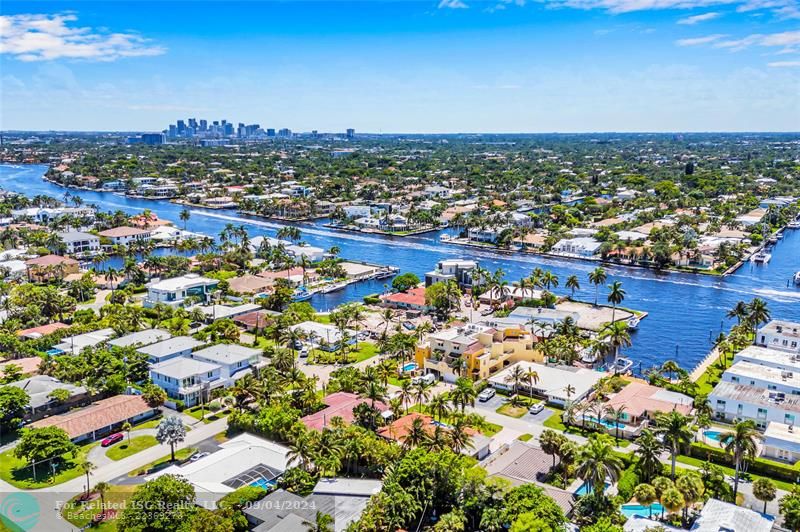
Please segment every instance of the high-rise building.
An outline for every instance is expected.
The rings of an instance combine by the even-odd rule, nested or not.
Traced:
[[[185,120],[178,120],[177,123],[177,129],[178,135],[184,135],[186,130],[186,125],[184,121]]]
[[[346,131],[346,137],[349,139],[353,139],[355,136],[355,129],[351,128],[348,128]]]
[[[197,130],[198,124],[197,126],[197,121],[195,118],[191,118],[189,119],[188,120],[188,125],[189,127],[195,129],[193,130]]]
[[[293,135],[292,134],[291,130],[287,128],[283,128],[278,131],[278,136],[281,137],[285,138],[289,138]]]
[[[228,123],[225,121],[223,121],[223,135],[229,137],[234,135],[234,128],[232,123]]]
[[[267,137],[275,137],[276,135],[276,130],[273,128],[268,128],[266,131]]]
[[[204,132],[208,130],[208,123],[206,119],[202,119],[199,121],[200,131]]]
[[[177,135],[177,129],[176,125],[171,124],[170,126],[169,124],[168,136],[171,138],[175,138]]]

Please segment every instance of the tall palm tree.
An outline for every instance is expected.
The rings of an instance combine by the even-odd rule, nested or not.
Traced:
[[[449,400],[445,393],[435,395],[431,398],[427,406],[429,412],[435,419],[442,420],[448,413],[450,409],[449,406]]]
[[[455,407],[460,407],[462,414],[465,410],[466,406],[474,406],[477,393],[471,381],[468,378],[460,377],[456,380],[455,386],[449,393],[450,399],[454,406]]]
[[[626,323],[620,322],[609,322],[611,323],[606,323],[600,333],[599,338],[602,340],[607,340],[614,353],[614,360],[615,372],[617,365],[617,361],[619,354],[620,347],[627,347],[631,345],[631,337]]]
[[[588,278],[591,284],[595,285],[595,298],[594,305],[597,306],[598,302],[598,296],[599,286],[605,283],[607,279],[607,275],[603,267],[598,267],[588,274]]]
[[[450,427],[449,436],[451,449],[458,454],[465,449],[473,447],[472,439],[471,435],[467,432],[468,425],[464,417],[460,416],[454,420]]]
[[[661,468],[660,455],[663,447],[650,429],[644,429],[636,440],[637,448],[633,453],[639,458],[638,465],[640,474],[643,481],[649,482]]]
[[[539,376],[538,372],[530,368],[524,373],[524,378],[528,385],[529,391],[529,396],[532,400],[533,396],[533,389],[535,384],[538,384],[539,380]]]
[[[101,502],[100,509],[100,515],[105,516],[106,511],[105,500],[105,496],[107,492],[112,488],[111,484],[107,482],[101,481],[95,485],[94,491],[99,494]]]
[[[771,315],[766,302],[762,299],[758,298],[754,298],[748,306],[747,322],[751,325],[753,333],[757,330],[761,323],[769,321]]]
[[[85,494],[88,498],[90,491],[90,478],[89,478],[92,473],[96,468],[95,464],[87,460],[87,461],[83,462],[80,466],[81,471],[85,474],[86,478],[86,492]]]
[[[613,304],[612,311],[612,323],[615,322],[615,314],[617,306],[624,300],[625,296],[625,291],[622,287],[622,283],[618,281],[614,281],[611,285],[608,286],[609,290],[608,301]]]
[[[676,411],[670,411],[672,412],[659,414],[656,418],[656,427],[655,432],[663,436],[664,445],[669,449],[671,456],[671,476],[673,480],[675,479],[676,465],[676,459],[680,449],[692,443],[694,432],[691,427],[692,417],[684,415]]]
[[[315,436],[309,431],[305,429],[299,436],[295,437],[293,442],[290,445],[287,454],[287,460],[289,463],[296,462],[306,471],[310,471],[312,467],[312,460],[314,456],[317,444]]]
[[[618,444],[619,438],[619,429],[620,423],[627,408],[625,404],[620,404],[617,408],[609,407],[607,411],[610,416],[614,419],[615,423],[615,439]]]
[[[753,420],[747,420],[736,423],[731,431],[727,431],[719,435],[719,440],[724,449],[733,456],[735,468],[734,489],[733,495],[735,500],[738,491],[739,477],[742,464],[748,459],[757,456],[757,443],[762,437],[758,431]]]
[[[402,443],[405,448],[416,447],[425,443],[430,438],[425,427],[424,418],[420,417],[415,417],[412,421],[411,425],[403,439]]]
[[[579,280],[577,275],[571,275],[566,279],[565,287],[571,291],[571,298],[574,298],[574,295],[577,290],[580,290],[580,285]]]
[[[740,300],[736,304],[731,310],[727,312],[726,316],[731,319],[735,318],[739,324],[748,317],[748,307],[745,302]]]
[[[616,481],[624,467],[622,461],[616,454],[608,436],[593,435],[585,446],[579,449],[576,473],[578,477],[589,483],[593,490],[594,495],[598,497],[604,495],[605,482],[607,478]]]
[[[525,370],[519,364],[515,364],[511,369],[509,373],[505,378],[505,383],[512,383],[514,395],[516,396],[518,393],[520,383],[525,379]]]
[[[541,282],[545,289],[555,288],[559,286],[559,277],[548,270],[543,274]]]

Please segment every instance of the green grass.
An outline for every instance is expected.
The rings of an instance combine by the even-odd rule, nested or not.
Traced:
[[[160,469],[176,463],[184,461],[191,457],[197,450],[197,448],[189,447],[186,448],[175,450],[175,462],[171,462],[171,455],[169,454],[134,471],[130,472],[128,476],[134,477],[153,473]]]
[[[373,357],[378,354],[378,349],[376,345],[370,342],[361,342],[357,344],[356,349],[348,350],[347,355],[347,359],[348,363],[357,363]],[[330,352],[314,349],[309,354],[309,362],[315,364],[328,364],[340,361],[342,357],[338,351]]]
[[[781,480],[748,473],[747,476],[753,481],[759,478],[768,478],[780,489],[791,492],[795,484]],[[705,461],[703,460],[683,455],[678,455],[675,462],[693,466],[701,469]],[[731,477],[735,476],[735,469],[726,466],[715,464],[725,474]]]
[[[473,427],[486,436],[491,437],[501,431],[503,427],[501,426],[484,420],[484,424],[480,427],[477,426]],[[430,415],[426,405],[421,405],[417,404],[412,406],[407,410],[410,412],[419,412]],[[452,424],[455,419],[455,415],[449,414],[442,417],[438,420],[446,424]]]
[[[137,453],[143,450],[158,444],[158,442],[154,436],[148,435],[133,437],[129,442],[126,440],[114,445],[107,450],[106,455],[109,459],[116,461],[120,460]]]
[[[517,439],[521,441],[526,442],[532,439],[534,435],[526,433],[519,436]]]
[[[210,411],[207,406],[204,410],[201,406],[197,406],[190,408],[186,409],[182,411],[195,419],[204,423],[209,423],[209,421],[203,417],[208,414],[212,412]]]
[[[325,315],[326,314],[318,314],[314,316],[314,321],[324,324],[329,324],[331,323],[331,319],[329,314]]]
[[[55,476],[50,474],[50,464],[40,464],[37,468],[36,480],[34,480],[32,468],[25,462],[13,455],[13,449],[0,454],[0,479],[20,489],[38,489],[43,487],[57,485],[84,475],[79,466],[86,461],[87,452],[100,442],[95,442],[77,448],[74,458],[67,454],[63,455]]]
[[[722,373],[726,370],[719,366],[719,359],[711,364],[696,382],[698,388],[697,395],[703,394],[707,395],[711,393],[716,383],[720,381]],[[734,355],[728,353],[725,366],[729,367],[733,360]]]
[[[140,424],[134,425],[131,430],[136,430],[153,428],[157,428],[163,417],[160,416]]]
[[[518,418],[523,417],[533,403],[534,404],[542,402],[537,399],[523,396],[519,396],[517,402],[519,403],[515,406],[508,402],[504,404],[495,410],[497,413],[511,417]]]
[[[567,427],[562,420],[562,412],[556,412],[542,423],[544,426],[553,430],[564,432],[570,434],[579,435],[587,438],[592,434],[597,433],[597,432],[582,428],[579,426],[571,426]],[[629,446],[631,442],[623,438],[619,438],[617,445],[619,447],[624,448]],[[613,439],[614,435],[609,434]]]
[[[85,503],[79,500],[83,494],[79,494],[64,505],[61,514],[66,521],[79,528],[87,527],[95,516],[100,513],[102,503],[100,497]],[[114,485],[104,496],[105,504],[107,509],[120,508],[124,506],[131,497],[136,486],[120,486]],[[92,531],[112,532],[117,530],[116,523],[117,514],[109,517],[98,525],[90,527]]]

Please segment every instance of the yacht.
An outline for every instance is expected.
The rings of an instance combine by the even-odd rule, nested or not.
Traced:
[[[751,260],[757,263],[765,264],[769,262],[771,258],[771,254],[766,252],[762,250],[753,256]]]
[[[440,237],[440,241],[447,242],[448,242],[451,240],[451,236],[448,234],[442,234]]]
[[[339,283],[334,283],[326,286],[319,291],[324,294],[325,294],[343,289],[347,286],[347,282],[341,282]]]
[[[800,285],[800,271],[799,271],[795,273],[793,278],[794,284],[799,285]]]
[[[793,221],[788,223],[786,227],[790,229],[800,229],[800,220],[795,220]]]
[[[617,374],[624,374],[630,371],[633,366],[633,361],[627,358],[622,357],[618,357],[610,368]]]
[[[634,330],[638,328],[640,321],[638,317],[634,315],[627,319],[626,324],[627,322],[627,327]]]

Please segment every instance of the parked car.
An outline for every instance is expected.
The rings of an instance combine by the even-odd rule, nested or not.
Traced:
[[[101,443],[101,447],[107,447],[116,444],[124,439],[124,435],[121,433],[115,433],[103,439]]]
[[[480,312],[481,316],[486,316],[490,315],[494,312],[492,308],[490,307]]]
[[[464,306],[468,308],[471,307],[471,300],[469,299],[467,299],[464,304]]]
[[[406,321],[402,323],[402,326],[408,330],[412,331],[416,329],[416,326],[412,323],[408,321]]]
[[[308,347],[304,346],[300,349],[299,353],[299,357],[304,358],[308,356],[309,355],[309,351]]]
[[[418,385],[424,383],[429,385],[433,385],[436,381],[436,376],[432,373],[428,373],[424,375],[418,376],[412,378],[412,384]]]
[[[544,406],[543,403],[537,403],[532,405],[529,409],[529,413],[536,415],[544,410]]]
[[[478,400],[481,402],[486,402],[493,398],[496,394],[496,391],[492,388],[485,388],[478,396]]]
[[[190,461],[194,462],[211,454],[208,452],[198,452],[200,453],[196,453],[191,456]]]

